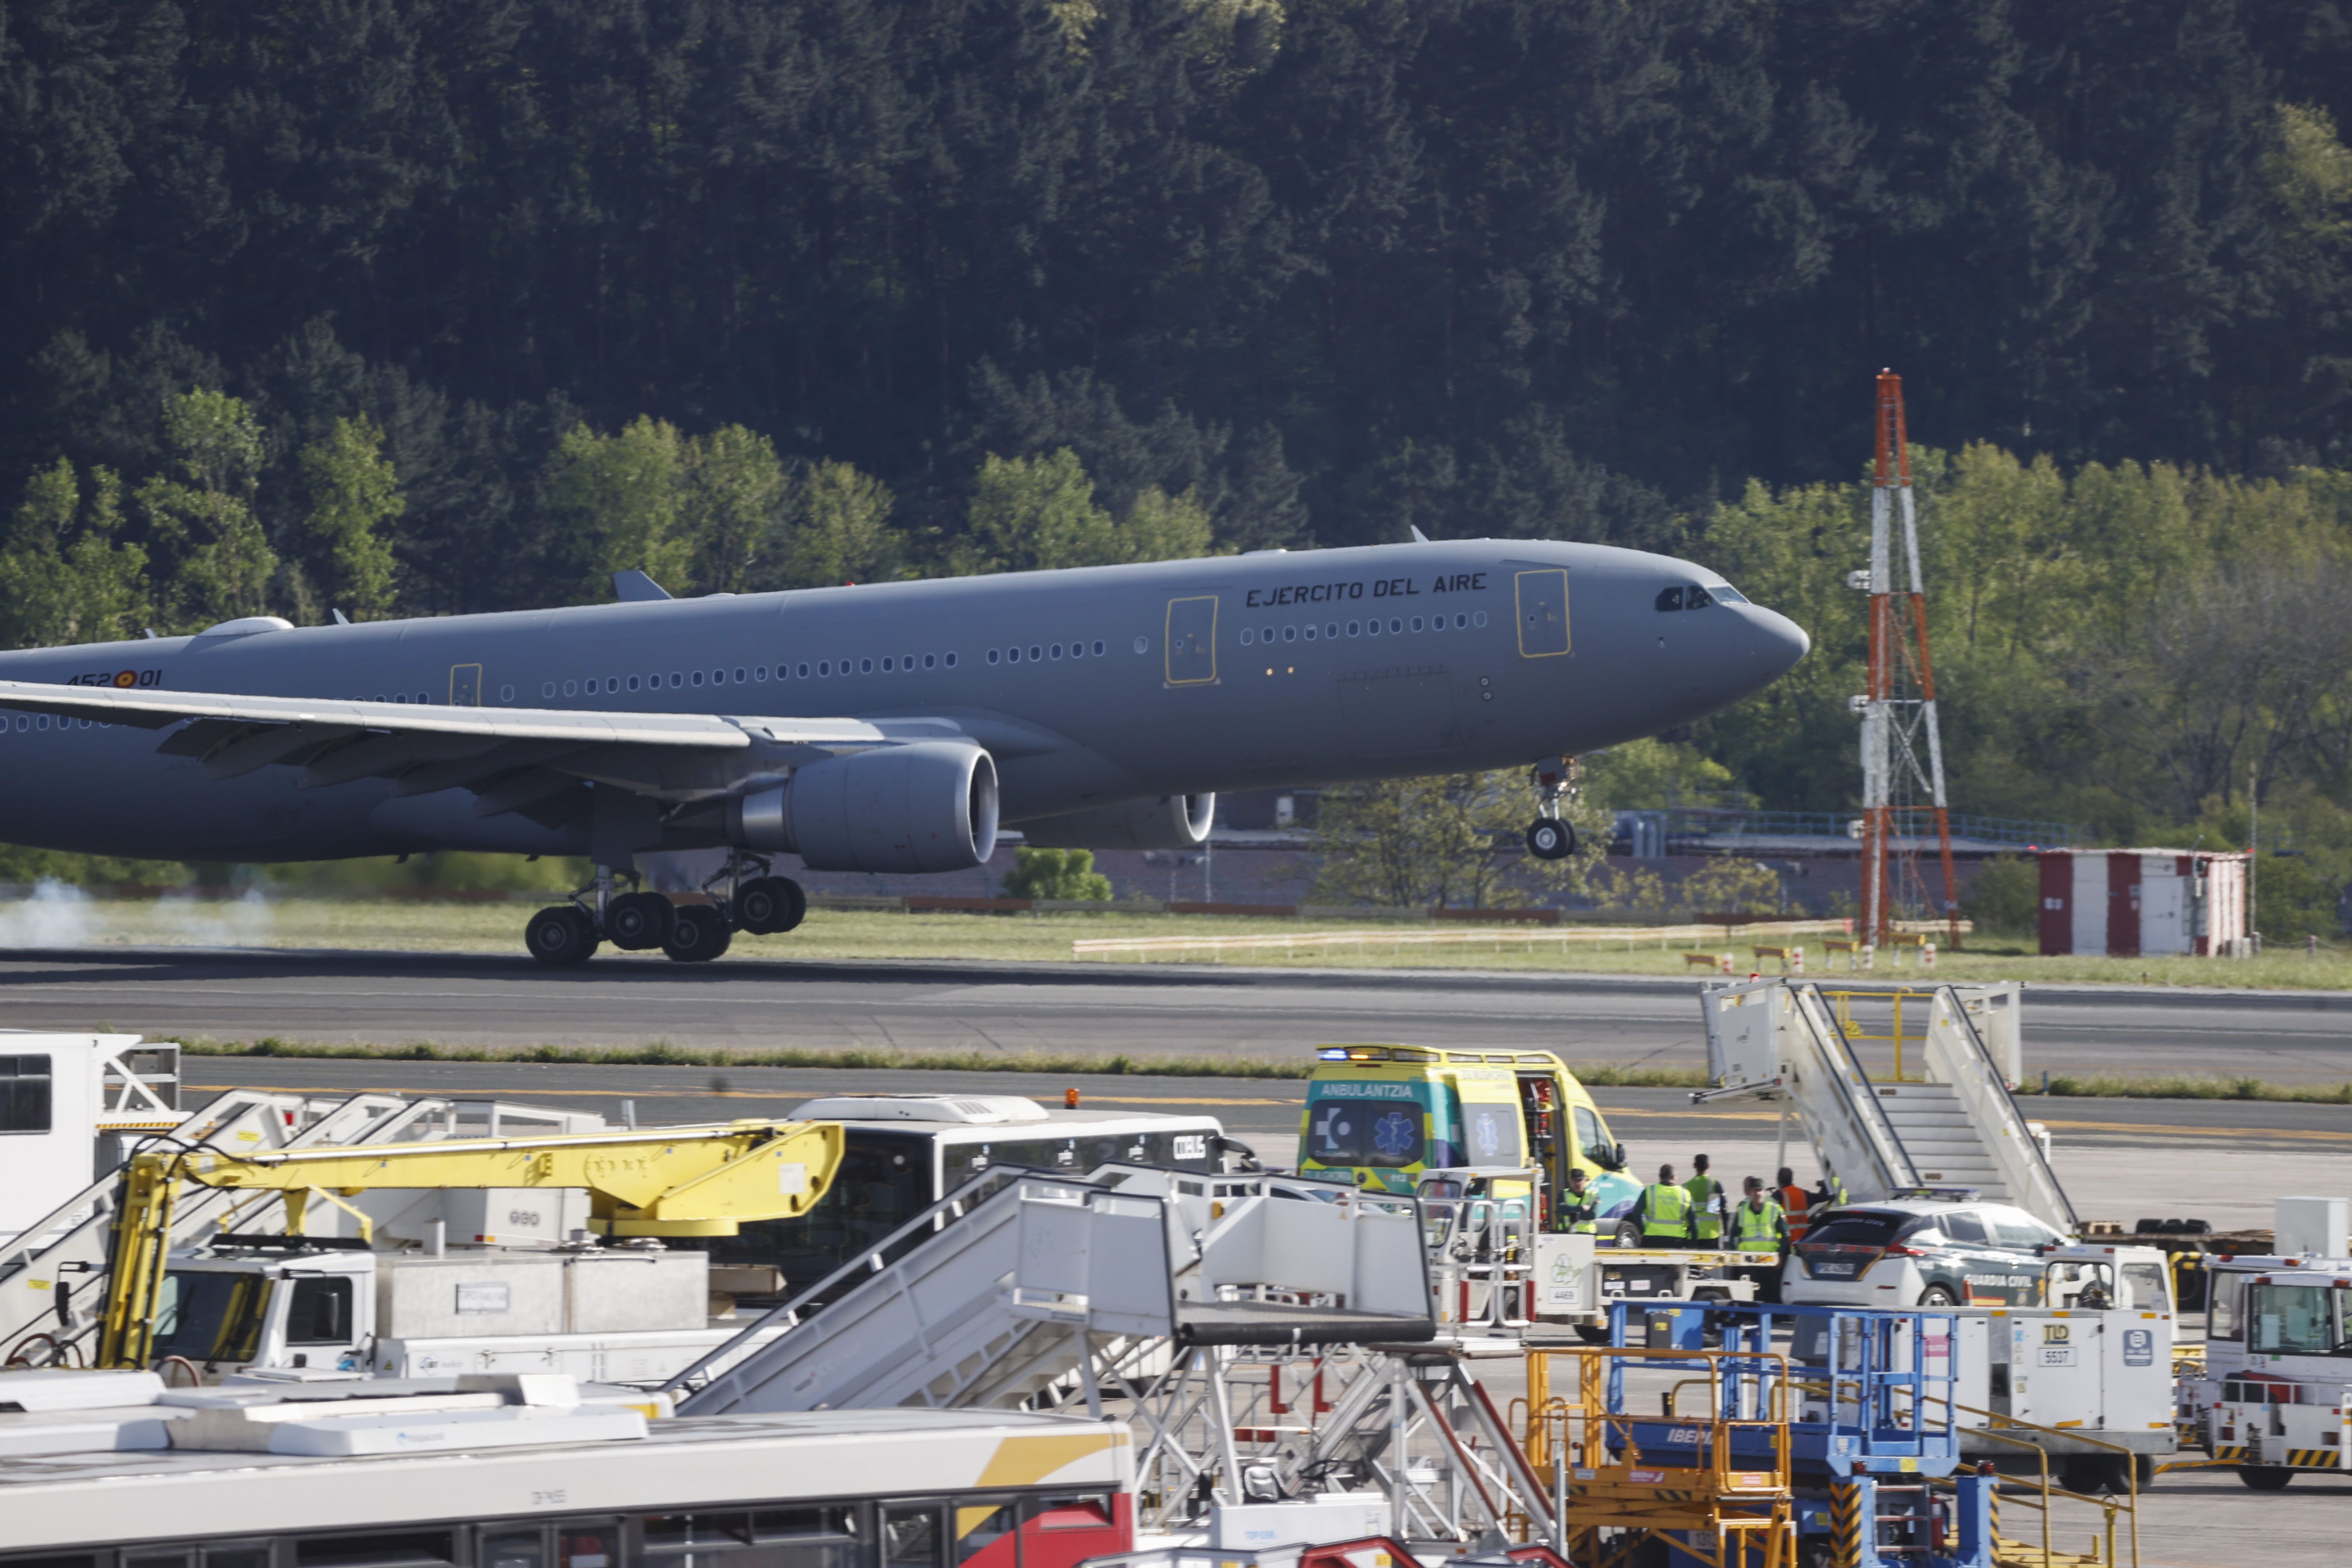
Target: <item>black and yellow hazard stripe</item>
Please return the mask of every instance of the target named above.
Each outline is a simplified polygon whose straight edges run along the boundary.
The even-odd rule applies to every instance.
[[[2331,1448],[2292,1448],[2287,1450],[2285,1463],[2288,1468],[2334,1469],[2338,1468],[2337,1451]]]
[[[1832,1483],[1831,1490],[1832,1516],[1832,1568],[1860,1568],[1863,1560],[1864,1516],[1863,1498],[1864,1487],[1853,1482]]]
[[[2225,1463],[2242,1462],[2247,1458],[2247,1448],[2242,1445],[2216,1445],[2211,1450],[2212,1457],[2217,1461]]]

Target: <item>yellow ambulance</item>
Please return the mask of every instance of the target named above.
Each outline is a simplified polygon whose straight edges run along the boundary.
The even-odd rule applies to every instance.
[[[1318,1047],[1302,1123],[1299,1170],[1390,1192],[1412,1193],[1421,1173],[1430,1170],[1539,1168],[1544,1173],[1542,1228],[1555,1228],[1549,1208],[1571,1168],[1582,1170],[1597,1199],[1594,1230],[1606,1240],[1635,1208],[1643,1185],[1623,1173],[1626,1158],[1588,1092],[1559,1058],[1552,1053],[1452,1050],[1399,1045],[1334,1045]]]

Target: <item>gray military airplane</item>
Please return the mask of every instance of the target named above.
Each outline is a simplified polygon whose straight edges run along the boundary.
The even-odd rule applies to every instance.
[[[1181,848],[1205,839],[1217,790],[1533,765],[1538,804],[1530,852],[1565,858],[1575,838],[1559,815],[1570,756],[1686,722],[1766,687],[1806,653],[1807,634],[1690,562],[1614,548],[1517,540],[1412,543],[676,600],[636,572],[615,575],[621,603],[554,610],[297,627],[274,616],[235,619],[187,637],[0,654],[0,839],[127,858],[281,862],[449,849],[591,857],[596,884],[528,922],[528,950],[550,965],[584,962],[604,941],[695,962],[718,956],[734,931],[788,931],[806,902],[769,858],[791,853],[810,869],[943,873],[986,864],[1003,822],[1039,847]],[[628,889],[641,855],[693,847],[730,851],[711,906]]]

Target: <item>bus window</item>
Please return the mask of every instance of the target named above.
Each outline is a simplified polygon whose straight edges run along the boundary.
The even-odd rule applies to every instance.
[[[478,1545],[476,1560],[477,1568],[543,1568],[545,1553],[541,1532],[536,1527],[522,1530],[485,1532]]]
[[[928,1504],[889,1505],[883,1508],[881,1530],[882,1561],[879,1568],[940,1568],[940,1546],[937,1508]]]
[[[960,1501],[954,1510],[955,1525],[954,1563],[960,1568],[1016,1568],[1017,1535],[1017,1506],[1013,1500],[982,1500],[976,1502]]]
[[[447,1530],[358,1533],[296,1540],[292,1558],[294,1568],[433,1568],[456,1562],[454,1534]]]
[[[1071,1568],[1087,1559],[1127,1552],[1130,1545],[1113,1498],[1108,1493],[1032,1498],[1024,1501],[1020,1568]]]
[[[832,1507],[648,1517],[644,1522],[646,1562],[658,1568],[860,1568],[856,1510]],[[597,1568],[592,1549],[570,1556],[556,1568]],[[560,1547],[583,1532],[563,1526],[558,1530]]]
[[[807,1214],[797,1218],[746,1223],[737,1237],[715,1239],[709,1246],[715,1262],[773,1266],[783,1273],[788,1292],[812,1286],[915,1217],[932,1202],[929,1143],[919,1137],[852,1131],[834,1182]]]

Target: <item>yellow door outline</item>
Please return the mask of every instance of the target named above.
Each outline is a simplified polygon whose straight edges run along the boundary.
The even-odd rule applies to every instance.
[[[1515,604],[1519,651],[1522,658],[1564,657],[1573,651],[1569,622],[1569,574],[1566,568],[1525,570],[1515,574]],[[1559,647],[1541,646],[1549,639],[1547,634],[1539,636],[1537,647],[1530,648],[1530,616],[1540,609],[1540,597],[1551,584],[1529,583],[1529,579],[1556,578],[1559,619]],[[1538,598],[1536,605],[1529,605],[1531,585]],[[1547,628],[1538,628],[1539,635]]]
[[[1171,685],[1209,684],[1216,682],[1216,626],[1219,603],[1216,595],[1198,595],[1173,599],[1168,602],[1163,641],[1163,666],[1167,683]],[[1180,607],[1205,604],[1209,606],[1205,649],[1208,656],[1205,674],[1181,677],[1175,672],[1178,638],[1177,626]]]
[[[448,700],[451,706],[480,706],[482,700],[482,667],[479,663],[457,665],[451,667]]]

